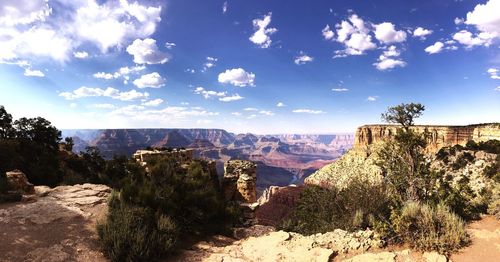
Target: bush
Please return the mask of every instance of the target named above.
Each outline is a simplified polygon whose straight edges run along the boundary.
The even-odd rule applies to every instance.
[[[390,212],[388,208],[389,197],[387,197],[385,188],[381,185],[373,185],[359,181],[352,181],[345,189],[341,190],[324,188],[316,186],[308,186],[302,191],[296,206],[290,213],[278,226],[281,229],[308,235],[318,233],[324,233],[338,228],[346,230],[364,229],[368,226],[372,225],[374,221],[387,216]]]
[[[97,224],[97,229],[104,253],[113,261],[151,261],[171,252],[175,249],[176,244],[178,240],[178,230],[176,225],[170,217],[156,213],[151,208],[126,205],[118,199],[118,195],[115,191],[110,198],[109,210],[106,222]]]
[[[469,239],[466,233],[464,221],[456,215],[450,211],[448,207],[444,205],[439,205],[434,208],[428,205],[415,202],[407,202],[402,209],[400,213],[394,213],[391,217],[391,221],[398,239],[409,244],[414,248],[427,251],[432,250],[442,253],[449,253],[462,247],[468,243]]]

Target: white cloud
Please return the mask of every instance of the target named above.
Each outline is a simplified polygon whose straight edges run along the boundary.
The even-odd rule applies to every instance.
[[[277,28],[267,28],[271,22],[271,19],[272,13],[270,12],[261,19],[255,19],[252,21],[255,32],[254,33],[249,39],[252,42],[262,48],[267,48],[271,45],[272,41],[270,37],[270,35],[271,35],[277,32]]]
[[[500,0],[490,0],[484,4],[480,4],[476,5],[473,11],[467,13],[465,24],[470,25],[475,25],[477,29],[484,33],[487,33],[493,37],[500,37]]]
[[[206,90],[202,87],[197,87],[194,91],[195,95],[196,94],[202,95],[205,99],[208,99],[212,97],[225,97],[227,93],[225,92],[219,92],[211,90]]]
[[[203,66],[202,72],[204,72],[213,67],[216,66],[216,61],[217,63],[218,59],[213,57],[208,57],[207,56],[206,61]]]
[[[87,52],[83,51],[76,51],[78,52],[73,52],[73,55],[75,58],[82,59],[88,58],[89,54]]]
[[[279,102],[275,105],[278,107],[285,107],[285,104],[281,102]]]
[[[457,25],[461,24],[465,21],[463,20],[465,19],[461,18],[456,17],[454,20],[454,23]]]
[[[304,109],[296,109],[291,112],[295,113],[299,113],[316,114],[322,114],[327,113],[321,110]]]
[[[149,109],[143,106],[133,105],[129,105],[115,110],[109,113],[110,116],[122,116],[126,117],[130,120],[148,121],[149,122],[158,124],[167,124],[178,123],[183,122],[190,118],[197,117],[208,117],[220,115],[216,112],[207,111],[201,108],[193,108],[186,107],[172,106],[166,107],[162,109]]]
[[[500,78],[500,76],[498,74],[499,70],[494,68],[489,68],[487,71],[487,72],[490,76],[491,79],[494,79],[499,80]]]
[[[332,88],[332,91],[337,92],[346,92],[350,90],[346,88],[345,88]]]
[[[475,36],[470,32],[466,30],[461,30],[453,35],[453,39],[460,43],[464,45],[468,48],[472,48],[472,47],[481,45],[488,46],[490,45],[495,36],[489,33],[485,32],[480,33],[476,36]]]
[[[77,104],[75,103],[71,103],[70,106],[70,108],[76,108],[77,106]]]
[[[378,98],[378,96],[367,96],[369,97],[365,100],[372,102],[377,100]]]
[[[74,52],[80,45],[88,43],[94,44],[104,53],[114,47],[120,48],[131,39],[147,37],[155,32],[157,23],[161,20],[160,15],[161,7],[148,7],[135,2],[131,4],[126,0],[114,1],[81,0],[77,1],[61,0],[56,1],[38,0],[2,0],[0,7],[0,48],[0,61],[14,61],[22,59],[34,59],[38,57],[47,58],[61,62],[65,62],[72,57],[79,58],[89,57],[87,52]]]
[[[166,41],[165,46],[167,49],[173,49],[171,48],[176,47],[176,44],[175,43],[167,42]]]
[[[89,106],[93,108],[104,109],[115,109],[116,107],[115,105],[107,103],[103,103],[105,104],[93,104]]]
[[[111,97],[109,98],[125,101],[129,101],[137,99],[145,99],[149,97],[149,93],[146,92],[142,93],[135,90],[131,90],[126,92],[121,92],[117,89],[109,87],[105,89],[97,88],[91,88],[83,86],[77,89],[76,89],[71,92],[60,92],[59,96],[63,97],[67,100],[72,100],[87,97]]]
[[[110,80],[112,79],[116,79],[122,77],[127,81],[129,80],[129,75],[134,73],[138,73],[146,68],[145,66],[135,66],[133,67],[122,67],[115,72],[113,73],[98,72],[94,74],[93,75],[94,78]]]
[[[155,72],[152,73],[143,75],[139,78],[133,81],[133,84],[139,88],[144,88],[148,87],[155,88],[159,88],[165,85],[166,81],[167,80],[162,77],[161,77],[159,73]]]
[[[196,71],[195,69],[191,69],[189,68],[184,71],[188,73],[194,74]]]
[[[222,9],[224,15],[227,11],[228,9],[228,3],[226,0],[223,4]]]
[[[247,108],[242,109],[245,111],[260,111],[256,108],[249,107]]]
[[[241,116],[243,114],[239,112],[232,112],[231,115],[237,116]]]
[[[370,31],[364,21],[355,14],[350,16],[349,21],[343,21],[339,24],[336,24],[337,32],[337,36],[336,41],[345,44],[345,50],[336,50],[334,58],[340,57],[344,57],[350,55],[360,55],[364,54],[368,50],[374,49],[377,47],[375,43],[372,42],[372,37],[369,33]]]
[[[323,27],[322,34],[325,40],[331,40],[333,39],[335,34],[334,33],[331,29],[329,25],[326,25],[324,29]]]
[[[36,21],[44,21],[46,17],[50,15],[51,11],[47,0],[2,0],[2,4],[0,7],[0,26],[14,26],[19,24],[23,25],[32,23]]]
[[[382,71],[395,68],[396,67],[405,67],[407,63],[400,59],[396,58],[400,56],[400,52],[401,51],[397,50],[396,46],[392,45],[393,46],[388,47],[374,64],[378,70]]]
[[[262,110],[258,112],[260,113],[259,114],[265,115],[268,116],[273,116],[274,114],[272,111]]]
[[[498,86],[493,90],[498,91],[500,92],[500,86]]]
[[[438,41],[439,42],[435,42],[433,45],[426,47],[424,51],[430,54],[440,53],[442,50],[444,46],[444,44],[443,43]]]
[[[145,106],[149,106],[154,107],[158,106],[164,102],[164,100],[159,98],[158,99],[150,100],[146,102],[143,102],[142,105]]]
[[[375,37],[381,42],[385,44],[389,43],[400,42],[404,42],[406,39],[406,34],[407,33],[402,30],[399,31],[395,30],[395,25],[389,22],[383,22],[383,23],[375,25]]]
[[[244,98],[245,97],[243,97],[238,94],[234,94],[230,96],[221,97],[220,96],[219,101],[226,102],[230,102],[240,100]]]
[[[195,95],[196,94],[202,95],[205,99],[208,99],[214,97],[218,97],[218,100],[224,102],[228,102],[240,100],[244,98],[238,94],[228,95],[227,92],[219,92],[211,90],[206,90],[205,88],[201,87],[197,87],[194,91]]]
[[[39,70],[32,70],[29,68],[25,68],[24,75],[30,77],[43,77],[45,76],[44,73]]]
[[[103,53],[112,47],[121,47],[127,40],[137,38],[144,38],[150,36],[155,32],[157,23],[161,22],[161,6],[155,7],[148,7],[135,2],[131,4],[126,0],[120,0],[118,4],[115,0],[106,2],[101,5],[95,0],[88,0],[86,1],[76,1],[72,4],[78,6],[74,15],[74,24],[71,28],[75,31],[80,39],[89,41],[97,44]]]
[[[218,80],[220,83],[229,84],[240,87],[250,86],[254,86],[255,74],[247,72],[244,69],[240,68],[235,68],[233,69],[229,69],[224,72],[219,74],[218,76]]]
[[[134,62],[138,64],[161,64],[165,63],[169,61],[170,57],[169,55],[158,50],[158,48],[156,44],[156,40],[149,38],[143,40],[139,39],[134,40],[132,44],[128,46],[126,50],[129,54],[134,56]]]
[[[423,40],[425,40],[427,35],[428,36],[434,32],[431,30],[425,29],[421,27],[417,27],[413,32],[413,37],[418,37]]]
[[[313,57],[309,56],[302,52],[301,53],[301,54],[294,59],[294,63],[297,65],[302,65],[308,62],[312,62],[314,59]]]

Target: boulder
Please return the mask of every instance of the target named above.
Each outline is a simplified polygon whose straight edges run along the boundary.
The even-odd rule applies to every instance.
[[[35,192],[34,185],[29,182],[26,176],[22,171],[18,170],[14,170],[6,173],[7,182],[9,187],[11,191],[16,191],[23,194],[34,194]]]
[[[446,262],[448,261],[447,257],[436,252],[426,252],[423,254],[423,258],[428,262]]]

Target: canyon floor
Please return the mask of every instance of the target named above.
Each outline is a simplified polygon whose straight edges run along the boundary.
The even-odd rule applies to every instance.
[[[106,215],[106,199],[110,191],[108,187],[100,185],[85,184],[72,186],[62,186],[52,189],[45,187],[36,187],[36,195],[27,197],[21,202],[16,203],[0,204],[0,261],[107,261],[98,248],[95,224]],[[324,234],[308,236],[273,230],[268,227],[260,226],[236,232],[240,239],[218,236],[197,244],[188,250],[182,250],[175,256],[165,261],[446,261],[445,257],[435,253],[426,253],[411,251],[403,247],[395,247],[391,246],[380,249],[375,247],[376,243],[370,242],[369,232],[349,233],[340,230]],[[500,221],[490,216],[485,217],[468,225],[468,231],[472,238],[472,244],[449,257],[450,261],[496,261],[500,255]]]

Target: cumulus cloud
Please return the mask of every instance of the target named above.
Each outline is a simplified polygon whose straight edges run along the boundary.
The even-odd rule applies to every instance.
[[[112,79],[116,79],[122,77],[125,79],[125,84],[129,80],[130,76],[128,75],[137,73],[145,69],[147,67],[143,66],[135,66],[133,67],[122,67],[115,72],[114,73],[98,72],[94,74],[93,75],[94,78],[110,80]]]
[[[428,47],[424,49],[424,51],[430,54],[434,54],[439,53],[443,50],[444,44],[442,42],[438,41],[433,44],[434,45],[428,46]]]
[[[202,72],[204,72],[213,67],[216,66],[216,62],[219,60],[216,58],[212,57],[208,56],[210,57],[206,57],[206,61],[203,66]]]
[[[463,20],[465,19],[461,18],[456,17],[454,20],[454,23],[457,25],[461,24],[465,21]]]
[[[166,41],[165,46],[167,49],[171,49],[175,47],[177,45],[175,43],[167,42]]]
[[[400,42],[404,42],[406,39],[406,34],[407,33],[402,30],[399,31],[395,29],[395,25],[389,22],[383,22],[383,23],[375,25],[375,37],[381,42],[385,44],[390,43]]]
[[[142,93],[135,90],[125,91],[127,92],[122,92],[115,88],[109,87],[105,89],[97,88],[92,88],[83,86],[77,89],[76,89],[71,92],[60,92],[59,96],[63,97],[67,100],[73,100],[82,98],[87,97],[108,97],[114,99],[125,101],[129,101],[139,99],[146,99],[149,97],[149,93],[146,92]]]
[[[402,67],[406,66],[406,62],[398,58],[396,58],[400,56],[400,52],[401,51],[397,50],[396,46],[392,45],[385,50],[382,55],[380,55],[376,63],[372,64],[375,65],[378,70],[382,71],[392,69],[396,67]]]
[[[314,58],[302,52],[300,52],[300,55],[296,57],[295,56],[294,63],[297,65],[302,65],[306,63],[311,62],[315,59]]]
[[[243,97],[238,94],[233,94],[233,95],[222,97],[219,98],[219,101],[226,102],[228,102],[240,100],[244,98],[245,97]]]
[[[336,41],[341,43],[345,45],[345,50],[336,50],[334,58],[340,57],[344,57],[350,55],[360,55],[364,54],[368,50],[374,49],[377,47],[375,43],[372,42],[372,37],[369,33],[370,31],[368,27],[364,21],[355,14],[352,14],[348,20],[349,21],[343,20],[340,24],[336,24],[337,34]]]
[[[273,116],[274,114],[272,111],[262,110],[258,112],[260,113],[259,114],[265,115],[268,116]]]
[[[256,108],[249,107],[245,108],[242,110],[247,111],[260,111]]]
[[[232,112],[231,115],[237,116],[241,116],[243,114],[239,112]]]
[[[279,107],[285,107],[285,104],[281,102],[278,102],[276,106]]]
[[[104,104],[93,104],[89,106],[89,107],[101,109],[115,109],[116,107],[115,105],[107,103],[102,103]]]
[[[494,37],[500,37],[500,0],[490,0],[484,4],[480,4],[476,5],[473,11],[467,13],[466,19],[464,23],[468,25],[474,25],[479,30],[484,33],[488,33]]]
[[[220,114],[217,112],[213,112],[202,109],[203,108],[172,106],[166,107],[162,109],[149,109],[144,106],[136,105],[130,105],[123,107],[119,108],[109,113],[110,116],[123,116],[129,119],[136,120],[147,121],[151,123],[161,124],[165,124],[180,123],[185,121],[191,118],[202,117],[207,117],[216,116]]]
[[[235,68],[233,69],[229,69],[224,72],[220,73],[218,76],[218,80],[220,83],[229,84],[240,87],[250,86],[254,86],[255,76],[255,74],[248,72],[241,68]]]
[[[291,112],[295,113],[299,113],[316,114],[322,114],[327,113],[321,110],[304,109],[296,109]]]
[[[332,88],[332,91],[337,92],[345,92],[349,91],[349,89],[341,87],[337,88]]]
[[[369,97],[365,100],[372,102],[377,100],[378,98],[378,96],[367,96]]]
[[[32,70],[29,68],[25,68],[24,75],[30,77],[43,77],[45,76],[44,73],[39,70]]]
[[[47,58],[61,62],[65,62],[72,57],[79,58],[89,57],[82,52],[73,52],[80,46],[87,43],[94,44],[104,53],[115,47],[121,48],[129,39],[144,38],[154,33],[157,24],[160,20],[161,7],[148,7],[135,2],[131,4],[126,0],[114,1],[103,1],[91,0],[79,1],[13,0],[3,0],[0,9],[0,51],[0,62],[13,61],[24,59],[33,59],[38,57]]]
[[[87,52],[83,51],[76,51],[78,52],[73,52],[73,55],[75,58],[82,59],[88,58],[89,54]]]
[[[144,88],[148,87],[155,88],[159,88],[165,85],[166,81],[167,80],[162,77],[161,77],[159,73],[155,72],[152,73],[143,75],[139,78],[133,81],[133,84],[139,88]]]
[[[143,106],[147,106],[154,107],[158,106],[164,102],[164,100],[159,98],[158,99],[150,100],[142,103]]]
[[[277,32],[277,28],[268,28],[269,24],[271,23],[271,19],[272,13],[270,12],[261,19],[255,19],[252,21],[255,32],[254,33],[249,39],[252,42],[262,48],[267,48],[271,45],[272,41],[270,37],[273,34]]]
[[[222,9],[224,15],[227,11],[228,9],[228,5],[229,6],[227,1],[226,0],[223,4]]]
[[[413,37],[418,37],[423,40],[425,40],[427,36],[433,33],[433,31],[431,30],[425,29],[421,27],[417,27],[413,32]]]
[[[333,39],[335,35],[333,31],[331,29],[329,25],[326,25],[324,29],[323,27],[322,34],[325,40],[333,40]]]
[[[493,90],[498,91],[500,92],[500,86],[498,86]]]
[[[466,46],[466,48],[471,48],[475,46],[482,46],[480,45],[489,46],[492,42],[496,35],[486,32],[479,33],[476,37],[470,32],[466,30],[461,30],[453,35],[453,39],[462,44]]]
[[[487,72],[490,76],[491,79],[494,79],[499,80],[500,78],[500,76],[498,74],[499,70],[495,68],[489,68],[487,71]]]
[[[197,87],[194,91],[195,95],[196,94],[202,95],[205,99],[209,99],[213,97],[218,97],[218,100],[224,102],[228,102],[240,100],[244,98],[238,94],[228,95],[227,92],[219,92],[211,90],[206,90],[205,88],[201,87]]]
[[[156,40],[149,38],[143,40],[139,39],[134,40],[132,44],[128,46],[126,50],[130,55],[134,56],[134,62],[138,64],[162,64],[168,62],[169,58],[169,55],[158,50],[158,48],[156,44]]]

